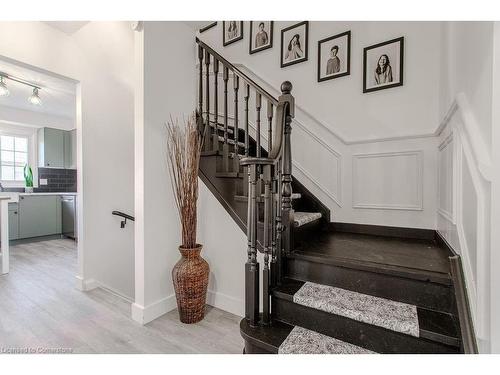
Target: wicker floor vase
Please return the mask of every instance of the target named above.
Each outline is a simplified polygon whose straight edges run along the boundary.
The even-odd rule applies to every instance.
[[[201,256],[202,245],[198,245],[194,248],[190,249],[179,247],[179,250],[182,256],[173,268],[172,273],[173,282],[176,296],[180,320],[181,322],[189,324],[199,322],[204,318],[209,272],[209,265]]]

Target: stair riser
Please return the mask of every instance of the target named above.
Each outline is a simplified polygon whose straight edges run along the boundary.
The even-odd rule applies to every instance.
[[[448,285],[402,277],[327,264],[312,262],[306,260],[289,258],[285,265],[285,273],[286,277],[304,281],[309,281],[321,284],[333,286],[370,295],[407,303],[428,309],[450,313],[456,316],[456,307],[453,288]]]
[[[379,327],[304,306],[296,304],[291,301],[280,298],[272,297],[273,318],[289,324],[300,326],[338,339],[379,353],[459,353],[459,348],[445,345],[424,339],[392,331]]]

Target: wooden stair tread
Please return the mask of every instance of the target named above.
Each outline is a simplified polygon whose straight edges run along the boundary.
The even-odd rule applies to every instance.
[[[455,318],[451,314],[425,309],[412,305],[330,286],[307,282],[303,282],[287,278],[284,283],[272,291],[275,297],[312,310],[324,315],[337,315],[361,323],[360,327],[364,327],[366,324],[379,327],[384,330],[413,337],[417,339],[423,339],[446,345],[458,347],[460,342]]]
[[[300,227],[305,225],[316,221],[321,219],[322,215],[320,212],[294,212],[294,217],[293,215],[294,222],[294,226],[296,227]]]

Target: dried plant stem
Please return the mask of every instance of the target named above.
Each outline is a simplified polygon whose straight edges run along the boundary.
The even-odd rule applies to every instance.
[[[180,125],[178,121],[171,118],[167,123],[167,142],[169,171],[176,204],[180,217],[182,230],[181,234],[182,238],[182,247],[187,248],[194,248],[196,244],[197,218],[198,180],[198,171],[202,145],[201,137],[197,127],[196,118],[194,114],[189,117],[185,125]]]

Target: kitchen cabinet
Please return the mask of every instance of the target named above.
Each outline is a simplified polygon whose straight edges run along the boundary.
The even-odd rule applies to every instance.
[[[8,202],[9,232],[9,239],[12,240],[17,240],[19,237],[19,220],[18,207],[18,203],[10,202],[9,204]]]
[[[64,168],[69,169],[77,169],[76,163],[77,159],[76,158],[76,129],[64,132]]]
[[[39,167],[60,168],[65,168],[64,155],[65,157],[64,148],[64,140],[66,131],[58,129],[49,128],[45,127],[38,130],[38,143],[39,163]]]
[[[18,213],[19,217],[18,223],[18,238],[24,238],[60,234],[62,230],[61,221],[61,200],[60,196],[52,195],[37,195],[33,196],[20,196],[19,199]]]

